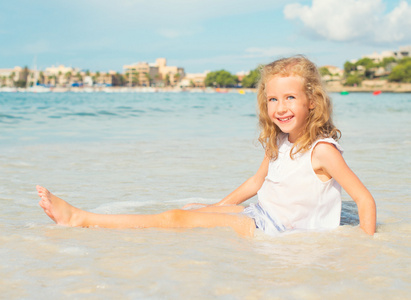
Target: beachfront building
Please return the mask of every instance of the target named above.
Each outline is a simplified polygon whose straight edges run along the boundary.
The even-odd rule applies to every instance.
[[[344,77],[344,70],[341,69],[335,66],[330,65],[326,65],[319,68],[322,79],[325,83],[328,89],[332,90],[336,90],[340,89],[342,84],[341,82]]]
[[[167,62],[165,58],[158,58],[155,63],[141,62],[123,66],[123,72],[129,86],[167,86],[169,85],[174,86],[178,84],[181,79],[185,76],[184,69],[179,67],[171,66],[167,66]]]
[[[39,78],[41,83],[48,86],[53,86],[66,87],[71,85],[72,83],[81,81],[80,70],[79,68],[65,67],[63,64],[57,67],[53,66],[46,68],[44,72],[40,72],[39,76],[33,76]]]
[[[401,59],[407,57],[411,57],[411,46],[403,46],[399,47],[399,50],[394,50],[384,51],[380,53],[375,52],[371,54],[362,56],[362,58],[369,58],[378,63],[383,61],[385,57],[386,58],[392,57],[396,59]]]
[[[322,75],[322,79],[325,81],[338,81],[342,79],[344,75],[344,70],[341,69],[335,66],[329,65],[324,65],[326,66],[322,66],[320,69],[324,68],[328,70],[328,74]]]
[[[184,68],[173,66],[167,66],[167,62],[166,58],[157,58],[156,61],[155,65],[158,66],[161,77],[166,86],[167,85],[175,86],[185,77],[185,73]]]
[[[26,86],[29,87],[37,85],[42,83],[43,74],[44,73],[37,70],[29,70],[29,73],[27,77]]]
[[[46,68],[44,72],[32,70],[28,79],[28,86],[34,85],[36,81],[40,84],[43,84],[47,86],[58,87],[67,87],[90,86],[96,85],[103,86],[109,86],[113,85],[114,79],[116,73],[115,71],[103,72],[95,72],[83,71],[78,68],[67,67],[63,65],[56,67],[54,66]]]
[[[205,79],[209,71],[206,71],[202,73],[189,73],[185,74],[185,77],[180,81],[179,85],[182,87],[204,88],[205,88]]]
[[[334,75],[334,76],[338,76],[342,77],[344,74],[344,70],[342,70],[342,69],[335,66],[329,65],[325,65],[327,66],[323,66],[326,67],[330,72],[330,73]]]
[[[92,80],[94,85],[101,86],[111,86],[115,85],[115,79],[117,72],[111,70],[105,73],[103,72],[90,73]],[[84,71],[84,75],[86,76],[86,74]]]
[[[158,67],[152,64],[145,62],[140,62],[129,65],[123,65],[124,74],[125,78],[128,83],[127,85],[131,87],[134,86],[148,86],[155,85],[159,82],[160,78]]]
[[[403,46],[399,47],[399,51],[398,51],[394,54],[400,58],[411,57],[411,45],[407,46]]]
[[[371,59],[375,66],[376,67],[368,68],[364,65],[360,65],[356,66],[356,71],[364,75],[367,73],[366,77],[371,78],[378,78],[382,77],[389,76],[392,70],[398,63],[394,60],[399,60],[407,57],[411,57],[411,46],[401,46],[398,50],[394,50],[384,51],[380,53],[375,52],[371,54],[362,56],[361,60],[367,59]],[[351,63],[355,64],[360,60],[356,60]]]
[[[21,67],[17,66],[13,68],[1,69],[0,70],[0,87],[14,87],[17,82],[26,80],[25,78],[24,69]]]

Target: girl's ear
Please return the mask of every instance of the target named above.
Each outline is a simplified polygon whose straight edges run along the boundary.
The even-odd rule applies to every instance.
[[[316,105],[315,106],[315,101],[312,99],[310,99],[309,102],[309,108],[310,110],[314,109]]]

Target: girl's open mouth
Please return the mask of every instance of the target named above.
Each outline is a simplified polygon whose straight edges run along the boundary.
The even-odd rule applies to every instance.
[[[285,118],[276,118],[281,122],[286,122],[292,119],[294,117],[292,116]]]

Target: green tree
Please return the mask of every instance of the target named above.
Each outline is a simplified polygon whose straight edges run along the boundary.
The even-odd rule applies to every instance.
[[[71,79],[72,77],[72,73],[69,71],[65,73],[64,76],[66,80],[66,84],[70,84]]]
[[[117,72],[113,77],[113,86],[124,86],[126,82],[126,80],[125,76]]]
[[[93,84],[97,83],[98,85],[100,77],[100,72],[98,71],[97,70],[94,76],[92,76]]]
[[[28,83],[24,80],[19,80],[14,83],[16,87],[22,88],[26,87],[26,83]]]
[[[168,74],[166,74],[164,81],[164,85],[167,86],[171,85],[170,84],[170,75]]]
[[[139,72],[137,72],[133,69],[134,70],[128,70],[130,71],[126,72],[124,76],[122,76],[124,80],[124,85],[127,81],[127,85],[130,87],[137,86],[140,84],[139,79]]]
[[[139,72],[134,71],[133,73],[132,71],[132,86],[133,84],[139,86],[140,84],[139,76]]]
[[[355,71],[356,69],[356,65],[348,61],[346,61],[344,65],[344,71],[347,76],[351,71]]]
[[[56,78],[55,80],[56,75],[49,75],[51,76],[47,76],[47,81],[46,83],[51,85],[53,80],[54,80],[53,86],[55,83],[56,85]]]
[[[225,70],[218,70],[220,71],[216,71],[208,73],[205,80],[205,84],[206,86],[225,87],[234,87],[238,83],[238,79],[237,76],[233,75],[229,72]]]
[[[260,75],[259,68],[257,68],[249,72],[249,74],[245,76],[244,77],[241,82],[243,87],[246,88],[255,88],[258,82]]]
[[[24,86],[28,85],[27,84],[27,80],[29,76],[29,72],[30,73],[28,68],[26,65],[23,70],[23,75],[22,73],[23,77],[22,75],[23,79],[21,80],[25,82]],[[36,82],[35,84],[37,84]]]
[[[181,75],[180,73],[176,73],[174,76],[175,82],[176,83],[180,81]]]
[[[331,73],[327,67],[320,67],[319,70],[321,76],[325,76],[327,75],[332,76],[332,74]]]
[[[360,85],[362,81],[362,77],[357,74],[349,74],[346,79],[346,81],[344,85],[349,86]]]
[[[76,77],[79,83],[80,81],[82,84],[83,80],[83,77],[80,72],[77,72]]]
[[[359,60],[355,63],[355,65],[357,68],[358,70],[358,66],[362,66],[365,68],[364,72],[364,76],[367,78],[373,78],[375,73],[375,69],[377,66],[377,64],[371,59],[366,57]]]
[[[411,82],[411,58],[407,58],[401,59],[398,63],[392,70],[388,78],[389,81],[398,82],[407,82],[407,83]]]
[[[14,79],[15,75],[16,75],[14,71],[9,75],[10,82],[11,81],[12,82],[12,86],[15,86],[15,82]]]
[[[41,84],[44,84],[45,79],[45,75],[44,75],[43,71],[40,71],[39,76],[39,80]]]
[[[147,73],[144,73],[145,76],[148,82],[148,86],[151,86],[152,78],[149,73],[145,72]]]
[[[396,62],[396,59],[393,57],[384,57],[382,62],[379,63],[378,66],[386,68],[389,64]]]
[[[362,65],[360,66],[364,66],[366,69],[370,69],[376,67],[376,65],[372,59],[366,57],[366,58],[359,59],[355,64],[357,66]]]

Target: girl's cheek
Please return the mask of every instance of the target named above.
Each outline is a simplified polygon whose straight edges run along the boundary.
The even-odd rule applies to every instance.
[[[267,103],[267,109],[270,110],[274,110],[275,108],[276,102],[271,101]]]

